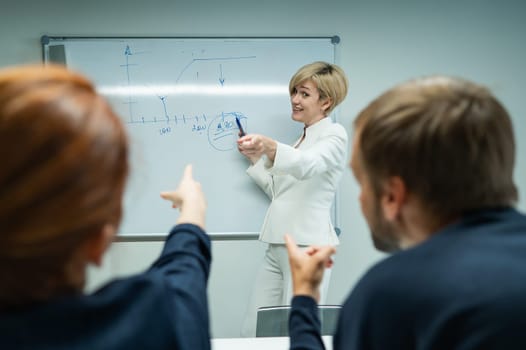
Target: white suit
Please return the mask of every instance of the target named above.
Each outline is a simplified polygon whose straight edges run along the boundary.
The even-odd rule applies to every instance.
[[[274,163],[263,157],[246,171],[265,192],[271,200],[261,231],[259,239],[269,244],[263,265],[257,278],[255,288],[248,306],[247,315],[243,327],[242,336],[255,336],[256,314],[258,307],[265,306],[289,305],[291,296],[290,270],[283,237],[285,233],[290,234],[299,246],[338,244],[338,239],[331,221],[330,211],[337,188],[346,164],[346,157],[348,145],[348,138],[344,127],[327,117],[305,129],[305,137],[297,148],[278,142]],[[320,304],[323,304],[330,273],[326,271],[321,288]]]

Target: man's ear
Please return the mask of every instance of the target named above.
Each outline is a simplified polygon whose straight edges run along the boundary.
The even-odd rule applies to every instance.
[[[384,185],[384,189],[383,193],[381,197],[381,204],[383,212],[385,219],[391,222],[396,220],[398,218],[402,211],[403,206],[407,198],[407,189],[403,180],[399,176],[394,176],[389,178]]]
[[[116,229],[114,225],[110,224],[105,224],[99,232],[95,234],[86,242],[85,249],[86,254],[88,262],[93,264],[97,266],[101,266],[104,254],[109,247],[113,241],[116,233]]]

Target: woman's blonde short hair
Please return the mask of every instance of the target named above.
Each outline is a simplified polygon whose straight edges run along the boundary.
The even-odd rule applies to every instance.
[[[291,79],[289,85],[289,92],[292,96],[296,86],[308,80],[312,80],[316,85],[320,95],[320,99],[324,99],[328,98],[331,102],[329,107],[325,112],[328,116],[332,110],[344,100],[347,94],[348,88],[348,81],[343,70],[337,65],[325,62],[319,61],[305,65],[298,70]]]

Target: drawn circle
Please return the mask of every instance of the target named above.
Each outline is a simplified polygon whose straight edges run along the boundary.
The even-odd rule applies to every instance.
[[[236,139],[237,141],[239,131],[235,120],[236,116],[241,120],[246,118],[244,115],[238,112],[223,112],[211,121],[208,126],[208,140],[210,145],[215,149],[221,151],[229,151],[236,148]]]

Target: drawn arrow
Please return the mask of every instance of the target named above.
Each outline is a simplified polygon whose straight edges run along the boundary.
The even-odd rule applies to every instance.
[[[219,65],[220,71],[220,76],[219,81],[222,87],[224,85],[225,79],[224,80],[222,70],[222,66],[221,64]]]

